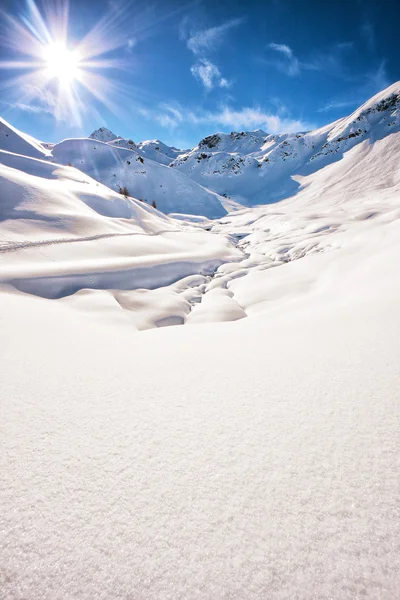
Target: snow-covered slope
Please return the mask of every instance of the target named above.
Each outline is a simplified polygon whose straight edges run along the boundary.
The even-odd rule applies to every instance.
[[[114,146],[130,149],[136,149],[141,156],[162,164],[167,165],[181,154],[190,150],[183,150],[168,146],[159,140],[147,140],[136,144],[132,139],[119,137],[105,127],[102,127],[94,132],[88,137],[96,140],[109,143]]]
[[[149,158],[155,161],[165,165],[169,165],[172,161],[180,155],[187,151],[185,150],[181,150],[174,147],[168,146],[159,140],[152,140],[138,143],[137,146],[139,152],[142,157]]]
[[[400,130],[400,84],[396,83],[372,98],[349,116],[316,130],[291,134],[268,134],[261,130],[250,132],[217,133],[204,138],[193,150],[180,150],[168,146],[157,140],[136,143],[128,138],[119,138],[103,128],[90,136],[107,141],[109,145],[137,151],[139,161],[149,159],[182,173],[205,188],[239,204],[251,206],[279,201],[299,191],[301,179],[331,163],[341,160],[347,151],[359,144],[370,144],[379,138]],[[180,212],[200,215],[201,207],[185,209],[184,202],[179,202],[179,207],[172,208],[163,201],[167,189],[148,189],[141,176],[132,178],[129,170],[125,169],[116,182],[108,176],[100,175],[100,180],[113,189],[126,185],[133,195],[150,199],[151,193],[162,212]],[[203,213],[209,217],[217,216],[214,209]],[[89,173],[99,180],[93,168]],[[150,178],[155,181],[160,177],[151,174]],[[188,191],[186,183],[183,196],[187,195]],[[139,170],[136,175],[145,175],[144,171]],[[160,176],[167,177],[162,171]],[[180,185],[175,181],[172,186]]]
[[[348,118],[312,134],[326,148],[296,175],[294,195],[277,204],[237,210],[218,220],[171,218],[132,198],[126,198],[72,167],[0,151],[0,349],[1,379],[0,523],[4,536],[1,553],[0,587],[3,599],[183,600],[193,599],[295,600],[397,600],[400,587],[398,473],[400,413],[399,402],[400,304],[400,141],[395,100],[385,92]],[[96,144],[97,167],[108,164],[110,150],[121,159],[129,151],[92,140],[71,140],[59,146],[86,159],[90,152],[79,144]],[[260,153],[281,144],[266,135]],[[351,136],[362,125],[368,134]]]
[[[215,134],[206,138],[194,149],[180,156],[170,166],[185,173],[196,181],[222,195],[226,195],[245,205],[266,204],[280,200],[295,193],[299,189],[298,178],[323,168],[327,164],[340,160],[346,152],[356,145],[373,143],[376,139],[400,131],[400,83],[396,83],[372,98],[351,115],[323,128],[305,133],[274,135],[268,135],[261,131],[224,134]]]
[[[226,260],[231,260],[240,254],[226,237],[214,236],[211,242],[207,233],[181,221],[173,220],[144,203],[112,191],[75,168],[0,150],[0,251],[1,263],[0,280],[11,282],[16,288],[45,297],[61,297],[85,288],[120,289],[152,288],[171,283],[190,275],[212,271]]]
[[[47,145],[20,131],[8,123],[0,117],[0,149],[17,154],[38,158],[43,158],[49,155],[50,151],[47,147]]]
[[[52,153],[53,159],[57,162],[63,164],[71,164],[112,189],[118,191],[126,187],[129,195],[144,201],[151,205],[154,201],[158,209],[165,213],[179,212],[195,215],[204,215],[210,218],[217,218],[227,214],[217,194],[204,188],[182,173],[147,158],[143,158],[134,148],[127,148],[116,146],[115,142],[108,144],[90,139],[68,139],[54,146]]]

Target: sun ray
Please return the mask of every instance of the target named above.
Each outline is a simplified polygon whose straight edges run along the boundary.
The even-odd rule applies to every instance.
[[[155,14],[154,7],[135,0],[124,2],[113,0],[111,7],[80,40],[74,40],[69,29],[69,0],[43,0],[43,9],[39,10],[35,0],[26,0],[25,9],[18,19],[0,10],[0,42],[11,49],[16,56],[14,60],[0,60],[0,69],[11,71],[26,71],[20,75],[15,74],[1,85],[1,89],[14,90],[18,99],[15,103],[16,107],[22,98],[30,98],[39,111],[40,105],[57,119],[69,120],[71,124],[82,125],[85,113],[96,111],[95,103],[99,103],[118,116],[128,118],[135,102],[143,103],[148,95],[147,90],[137,90],[132,83],[126,84],[123,78],[114,79],[115,71],[129,68],[130,74],[141,67],[135,53],[120,53],[121,58],[115,58],[115,53],[118,49],[131,48],[127,42],[132,39],[146,39],[159,26],[188,5],[185,1],[177,11],[159,10]],[[90,104],[89,96],[94,102]]]
[[[26,12],[17,19],[3,12],[3,26],[1,32],[2,42],[24,58],[0,61],[0,68],[10,70],[26,70],[24,74],[12,78],[2,85],[2,89],[18,87],[18,95],[39,102],[42,94],[57,119],[68,116],[77,125],[82,124],[82,115],[87,109],[87,102],[82,102],[81,96],[89,93],[109,109],[117,110],[118,105],[107,97],[106,90],[115,92],[118,88],[108,83],[109,79],[93,72],[109,69],[119,69],[123,67],[122,61],[104,55],[118,47],[126,44],[128,37],[122,34],[122,20],[126,18],[126,9],[115,11],[114,16],[106,15],[97,23],[81,42],[75,43],[69,39],[68,25],[69,7],[67,2],[46,5],[42,14],[34,0],[26,0]],[[40,87],[42,92],[36,92]]]

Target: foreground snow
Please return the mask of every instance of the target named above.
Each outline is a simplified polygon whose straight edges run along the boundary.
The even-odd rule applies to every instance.
[[[0,346],[2,407],[0,519],[3,542],[0,554],[0,590],[4,600],[122,599],[165,600],[210,599],[397,600],[400,587],[399,427],[400,283],[398,268],[400,257],[400,132],[383,133],[380,122],[368,138],[347,149],[340,158],[296,179],[297,193],[276,205],[240,209],[216,221],[190,216],[168,217],[137,200],[121,196],[74,168],[47,161],[48,148],[13,129],[14,145],[0,152],[0,326],[4,341]],[[99,136],[113,144],[111,131]],[[152,141],[145,151],[158,153]]]
[[[296,309],[276,311],[268,318],[250,318],[235,323],[171,328],[134,335],[124,311],[108,316],[101,302],[88,314],[72,311],[62,303],[8,293],[0,295],[2,332],[7,343],[2,351],[3,429],[1,517],[4,536],[2,549],[3,597],[9,599],[121,598],[166,599],[208,598],[395,599],[400,585],[398,476],[399,436],[399,285],[393,286],[392,255],[389,251],[367,261],[349,296],[346,278],[336,296],[323,302],[307,299]]]

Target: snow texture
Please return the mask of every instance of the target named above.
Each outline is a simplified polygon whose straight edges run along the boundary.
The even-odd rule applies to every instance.
[[[397,83],[372,99],[352,115],[318,131],[284,139],[309,147],[296,168],[286,171],[286,161],[275,156],[276,181],[293,185],[282,202],[254,207],[232,205],[236,210],[213,221],[190,210],[210,206],[204,198],[182,194],[182,214],[169,216],[134,198],[125,196],[102,184],[113,157],[141,156],[140,151],[169,153],[157,140],[132,146],[124,138],[67,140],[53,146],[36,141],[2,121],[0,155],[0,332],[1,389],[0,588],[3,600],[256,600],[398,600],[400,585],[399,429],[400,283],[400,140]],[[254,154],[283,143],[259,131],[232,138],[221,134],[199,146],[217,144],[206,152],[248,156],[245,176],[249,182]],[[191,179],[149,156],[148,185],[172,172]],[[310,139],[320,140],[309,156]]]

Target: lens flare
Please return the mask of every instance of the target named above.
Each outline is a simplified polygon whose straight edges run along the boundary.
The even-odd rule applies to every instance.
[[[143,106],[143,102],[155,99],[146,90],[138,88],[132,83],[132,74],[143,67],[136,50],[136,43],[150,37],[163,27],[165,22],[185,11],[191,0],[184,0],[171,8],[168,2],[155,8],[152,4],[137,0],[109,0],[109,9],[85,34],[80,40],[74,39],[74,21],[70,18],[68,0],[42,0],[42,11],[34,0],[25,0],[25,10],[16,17],[0,9],[0,44],[11,49],[9,60],[0,60],[0,69],[9,69],[11,76],[0,85],[3,100],[7,97],[7,103],[14,107],[33,112],[47,112],[55,118],[82,127],[86,117],[94,117],[100,121],[99,107],[104,106],[122,120],[131,119],[133,108]],[[129,68],[130,77],[116,77],[117,70],[123,71]],[[0,48],[2,56],[6,56],[4,48]]]
[[[21,70],[24,74],[14,75],[1,86],[11,94],[13,91],[16,99],[14,105],[39,107],[51,114],[58,120],[66,120],[81,127],[86,112],[97,113],[95,106],[87,101],[90,96],[111,111],[117,112],[119,103],[110,98],[117,91],[127,94],[127,87],[122,83],[115,84],[103,71],[125,68],[122,59],[110,58],[109,54],[120,48],[127,45],[132,33],[127,31],[127,11],[130,7],[128,2],[118,10],[114,4],[112,17],[107,14],[78,42],[71,39],[69,29],[69,10],[67,2],[43,5],[48,12],[41,13],[34,0],[27,0],[26,11],[19,18],[0,11],[0,41],[12,50],[13,60],[0,61],[0,68],[12,71]],[[135,67],[135,57],[130,53],[130,69]]]

